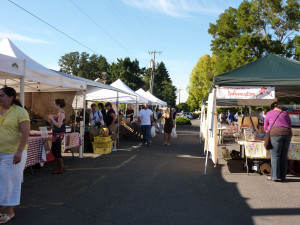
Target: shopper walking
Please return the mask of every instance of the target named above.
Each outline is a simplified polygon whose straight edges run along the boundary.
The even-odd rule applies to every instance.
[[[151,146],[150,141],[150,136],[151,126],[153,122],[154,118],[153,119],[153,114],[152,110],[150,110],[148,105],[146,102],[144,105],[144,108],[140,111],[138,116],[139,120],[140,124],[141,122],[141,126],[143,137],[143,145],[147,145],[149,147]]]
[[[162,118],[157,121],[158,124],[162,119],[165,119],[164,134],[164,145],[171,145],[171,133],[174,126],[173,120],[173,116],[172,115],[167,107],[166,108],[165,106],[164,111],[162,115]]]
[[[268,112],[265,118],[264,125],[264,129],[270,132],[270,138],[273,149],[270,150],[271,154],[271,166],[272,170],[271,173],[271,177],[268,177],[269,180],[278,181],[283,181],[286,179],[287,167],[287,156],[292,134],[291,127],[292,129],[290,117],[287,112],[281,110],[281,109],[277,101],[271,104],[271,111]]]
[[[66,131],[65,122],[64,124],[65,117],[65,113],[63,109],[64,106],[65,108],[65,103],[64,99],[55,99],[54,103],[53,101],[53,106],[56,112],[56,115],[49,115],[49,121],[52,126],[52,142],[51,151],[55,158],[57,164],[57,168],[52,170],[52,174],[62,174],[65,170],[65,168],[63,160],[61,153],[61,145],[64,138],[64,135]]]
[[[27,156],[27,144],[26,146],[30,131],[30,120],[27,112],[16,98],[16,91],[10,87],[4,87],[0,89],[0,205],[3,206],[0,210],[0,223],[5,223],[15,216],[14,207],[20,204],[21,186],[22,178]]]
[[[175,108],[173,108],[172,111],[173,124],[175,129],[176,129],[176,125],[177,113]]]

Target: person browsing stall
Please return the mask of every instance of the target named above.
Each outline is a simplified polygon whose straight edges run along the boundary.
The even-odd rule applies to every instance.
[[[27,112],[16,98],[16,91],[12,88],[6,86],[0,89],[0,204],[2,207],[0,210],[0,223],[6,223],[15,216],[14,207],[20,204],[21,186],[23,175],[23,171],[25,166],[27,155],[27,142],[30,132],[30,120]]]
[[[290,118],[287,112],[281,110],[280,106],[278,102],[271,103],[271,110],[266,115],[264,122],[264,129],[270,132],[270,138],[273,149],[270,149],[271,157],[271,166],[272,168],[270,177],[268,177],[269,180],[278,181],[283,181],[286,179],[287,167],[288,162],[287,157],[292,135],[292,127]]]
[[[100,127],[101,123],[99,122],[103,120],[103,118],[102,113],[98,110],[96,108],[96,104],[94,103],[91,104],[91,110],[92,108],[89,118],[89,122],[91,126],[96,126]]]
[[[53,103],[53,107],[55,110],[57,114],[55,115],[49,115],[49,122],[52,126],[52,142],[51,151],[55,158],[57,164],[57,168],[52,170],[52,174],[63,174],[65,168],[63,160],[61,153],[61,144],[64,138],[64,135],[66,131],[66,128],[64,123],[65,117],[65,113],[63,109],[64,106],[65,108],[65,103],[64,99],[56,99]]]
[[[134,112],[133,106],[131,105],[129,105],[126,111],[126,117],[129,118],[130,118],[130,122],[134,121],[133,120]]]
[[[258,130],[254,132],[254,136],[255,140],[263,140],[266,136],[267,134],[265,130],[264,129],[264,124],[260,123],[257,125]]]
[[[144,105],[144,108],[140,111],[138,116],[139,120],[140,124],[141,122],[141,126],[143,137],[143,145],[147,145],[149,147],[151,146],[150,142],[150,138],[151,126],[153,122],[154,118],[153,119],[153,114],[152,110],[150,110],[148,105],[146,102]]]
[[[104,103],[99,102],[101,103],[98,103],[98,107],[100,112],[101,112],[102,116],[102,119],[105,123],[106,111],[106,110],[103,104]]]
[[[116,145],[117,143],[117,125],[116,120],[117,122],[117,117],[115,112],[113,108],[112,109],[112,104],[109,102],[108,101],[105,105],[106,109],[107,109],[106,116],[106,122],[105,120],[106,125],[108,128],[111,134],[112,141],[114,142],[113,145],[112,151],[117,151]]]

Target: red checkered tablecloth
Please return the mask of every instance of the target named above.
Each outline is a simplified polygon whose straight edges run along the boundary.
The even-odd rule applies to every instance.
[[[25,168],[43,162],[42,156],[43,148],[44,148],[47,137],[35,136],[37,137],[32,136],[30,137],[29,138],[27,144],[28,144],[27,151],[27,160],[25,166]],[[73,140],[71,145],[65,147],[67,148],[64,149],[68,149],[82,145],[82,141],[79,133],[69,133],[65,134],[65,143],[67,143],[67,136],[72,135],[73,135]]]
[[[45,140],[45,138],[41,138],[40,136],[36,137],[29,137],[27,144],[28,144],[27,151],[27,158],[25,166],[25,168],[43,162],[42,157],[42,151],[44,146]]]
[[[73,136],[73,140],[71,144],[68,147],[66,144],[65,149],[68,149],[80,146],[82,145],[82,141],[80,135],[80,133],[68,133],[66,134],[65,135],[65,143],[67,143],[67,138],[70,134],[71,135]]]

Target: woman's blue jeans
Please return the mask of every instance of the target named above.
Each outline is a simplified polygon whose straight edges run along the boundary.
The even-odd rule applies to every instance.
[[[271,143],[273,147],[274,148],[270,150],[271,156],[271,169],[272,167],[271,174],[271,179],[274,180],[285,180],[288,166],[288,162],[287,157],[290,144],[291,140],[291,136],[276,136],[274,137],[270,137]]]

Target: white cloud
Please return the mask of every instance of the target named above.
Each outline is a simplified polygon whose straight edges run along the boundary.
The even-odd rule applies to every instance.
[[[18,33],[4,32],[0,32],[0,38],[8,38],[12,40],[16,40],[21,41],[32,43],[39,43],[43,44],[48,43],[47,41],[40,39],[33,38],[24,36],[25,35],[16,34]]]
[[[222,7],[222,1],[218,0],[210,0],[209,2],[206,0],[149,0],[122,0],[127,4],[131,6],[139,8],[148,10],[155,11],[174,17],[181,17],[181,18],[194,16],[192,15],[196,13],[217,15],[221,13],[225,9],[218,7],[221,5]]]

